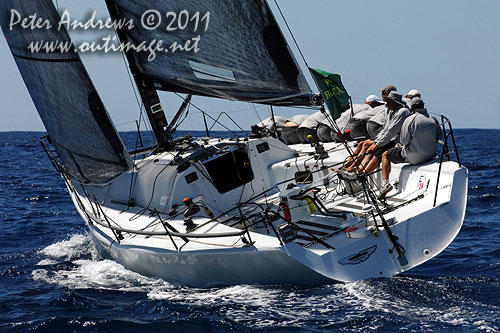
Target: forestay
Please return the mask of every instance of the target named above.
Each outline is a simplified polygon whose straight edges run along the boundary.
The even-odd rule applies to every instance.
[[[205,0],[192,1],[182,0],[107,0],[116,6],[120,19],[133,20],[134,29],[123,29],[129,40],[121,42],[137,45],[143,42],[147,45],[162,40],[166,50],[156,53],[153,61],[148,52],[136,52],[135,57],[138,66],[144,75],[155,84],[156,89],[251,102],[280,105],[290,104],[297,105],[311,105],[311,90],[290,50],[266,0],[221,1]],[[158,15],[152,18],[158,23],[146,29],[147,15]]]
[[[58,32],[59,16],[51,0],[1,0],[0,5],[0,23],[18,67],[46,129],[66,170],[73,176],[84,182],[99,184],[108,182],[130,168],[130,158],[107,113],[81,61],[79,55],[72,48],[67,52],[58,51],[50,53],[45,52],[31,53],[27,46],[34,42],[48,42],[71,43],[71,39],[63,26]],[[52,27],[38,29],[22,28],[18,24],[10,31],[11,10],[16,10],[23,18],[35,14],[39,17],[51,22]]]

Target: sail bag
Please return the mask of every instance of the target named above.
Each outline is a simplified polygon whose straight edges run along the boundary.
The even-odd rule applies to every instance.
[[[101,184],[106,183],[129,169],[131,160],[87,72],[73,46],[69,51],[54,50],[50,52],[44,51],[33,53],[27,48],[31,43],[42,42],[72,43],[64,26],[58,31],[60,18],[51,0],[1,0],[0,5],[0,23],[9,46],[34,103],[63,165],[70,175],[85,183]],[[31,15],[47,20],[51,23],[52,28],[22,28],[20,24],[10,27],[13,10],[23,18],[27,18]]]

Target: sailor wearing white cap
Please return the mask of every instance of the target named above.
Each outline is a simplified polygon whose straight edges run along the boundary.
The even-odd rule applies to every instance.
[[[370,104],[374,102],[380,103],[384,103],[383,102],[378,96],[374,95],[369,95],[365,100],[365,104]]]
[[[370,106],[362,110],[353,117],[346,126],[346,130],[349,130],[349,137],[353,140],[372,138],[379,132],[374,127],[379,127],[379,131],[381,128],[381,124],[373,124],[368,121],[379,112],[386,110],[385,105],[381,98],[375,95],[369,95],[365,100],[365,106]],[[374,134],[372,133],[377,132]]]
[[[406,98],[411,99],[415,97],[421,97],[421,93],[417,90],[415,89],[411,89],[413,90],[410,90],[406,96]]]

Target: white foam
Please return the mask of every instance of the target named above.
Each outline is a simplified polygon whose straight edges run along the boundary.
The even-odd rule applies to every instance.
[[[156,288],[160,288],[171,287],[171,285],[160,279],[149,278],[128,270],[121,265],[113,261],[107,260],[76,260],[72,262],[76,266],[69,270],[58,270],[52,271],[45,269],[33,270],[32,277],[36,280],[59,285],[67,288],[76,289],[99,289],[138,292],[147,292]]]
[[[47,247],[40,251],[40,254],[55,259],[63,259],[69,260],[80,257],[86,254],[93,254],[93,250],[88,235],[82,235],[78,234],[72,236],[69,240],[57,242]]]
[[[37,280],[73,289],[100,289],[133,292],[144,292],[150,300],[162,300],[190,306],[223,306],[227,318],[236,322],[245,322],[252,321],[251,326],[258,328],[272,327],[298,326],[312,317],[316,320],[334,323],[338,323],[340,319],[332,313],[342,312],[342,321],[357,321],[362,326],[364,317],[367,313],[384,313],[418,322],[424,327],[434,328],[434,323],[454,325],[490,332],[498,331],[493,322],[469,307],[466,297],[462,300],[450,299],[450,305],[443,307],[443,298],[447,298],[449,294],[447,281],[437,280],[430,281],[407,277],[401,277],[388,280],[363,281],[319,287],[318,292],[307,290],[243,285],[220,288],[202,289],[198,288],[176,287],[160,279],[147,277],[128,270],[121,265],[111,260],[101,260],[96,257],[88,236],[73,235],[70,239],[53,244],[40,251],[40,255],[45,256],[38,264],[39,268],[33,271],[32,277]],[[361,330],[383,329],[383,323],[371,322],[366,327],[357,327]],[[69,261],[70,265],[63,265]]]
[[[244,305],[244,304],[267,307],[265,306],[271,306],[273,297],[278,293],[278,290],[264,290],[258,287],[245,285],[238,285],[240,286],[235,286],[213,289],[179,288],[175,290],[161,290],[156,289],[147,294],[150,299],[175,301],[187,303],[194,305],[208,305],[232,302]]]
[[[57,264],[57,261],[50,259],[44,259],[42,260],[38,263],[35,265],[40,266],[48,266]]]
[[[149,292],[154,289],[156,290],[173,287],[162,279],[149,278],[128,270],[121,265],[113,261],[99,259],[96,252],[91,243],[88,235],[82,235],[78,234],[70,237],[70,239],[55,243],[39,251],[39,255],[48,257],[40,261],[36,266],[49,266],[70,261],[72,265],[65,269],[52,270],[49,268],[40,268],[32,272],[32,277],[36,280],[58,285],[69,288],[78,289],[101,289],[125,291],[130,291]]]

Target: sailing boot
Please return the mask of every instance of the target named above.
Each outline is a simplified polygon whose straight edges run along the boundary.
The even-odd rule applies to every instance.
[[[380,190],[380,193],[377,198],[379,201],[384,199],[389,192],[393,189],[393,185],[392,187],[391,183],[387,182],[385,185],[384,184]]]

